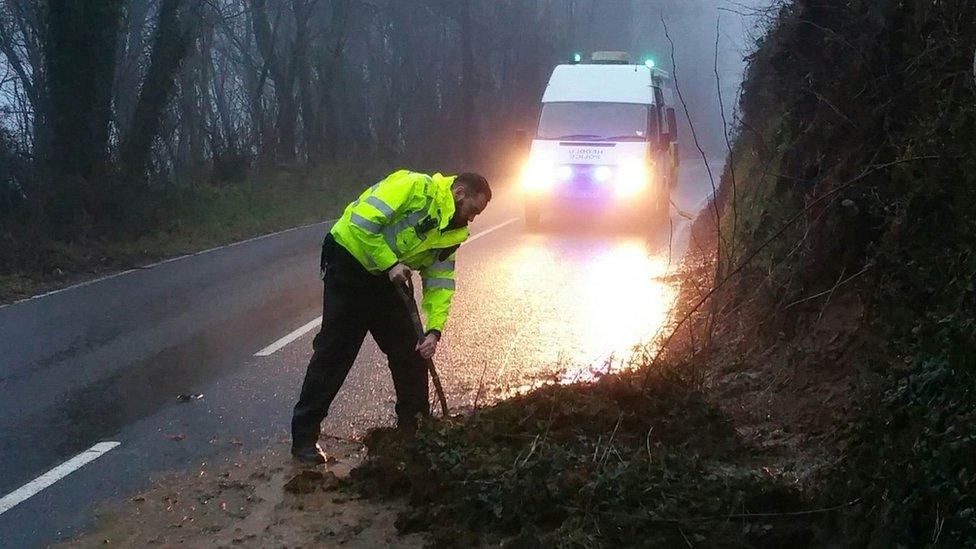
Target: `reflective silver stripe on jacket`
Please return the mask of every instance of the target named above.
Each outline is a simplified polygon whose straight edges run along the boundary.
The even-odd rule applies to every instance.
[[[351,223],[359,227],[372,233],[378,233],[382,228],[382,226],[361,216],[354,212],[351,212],[350,217]]]
[[[444,289],[455,290],[456,286],[454,280],[442,278],[431,278],[423,280],[423,284],[425,289],[430,288],[440,288]]]
[[[428,266],[428,271],[455,271],[455,261],[451,260],[446,261],[440,261],[433,263],[429,268]]]
[[[399,256],[402,253],[397,244],[396,237],[399,233],[418,224],[427,214],[427,209],[430,203],[428,199],[428,204],[423,210],[411,213],[393,225],[388,225],[382,228],[382,232],[385,241],[392,251]],[[418,232],[418,237],[422,240],[426,239],[426,235]]]
[[[384,239],[390,249],[399,257],[401,254],[396,241],[396,235],[397,233],[394,229],[394,227],[387,226],[382,231]]]
[[[373,193],[377,189],[382,182],[383,181],[376,183],[367,189],[371,193]],[[361,201],[358,197],[352,204],[353,207],[356,207]]]
[[[369,196],[365,198],[365,202],[375,208],[383,214],[387,219],[391,219],[394,214],[394,210],[388,205],[376,196]]]

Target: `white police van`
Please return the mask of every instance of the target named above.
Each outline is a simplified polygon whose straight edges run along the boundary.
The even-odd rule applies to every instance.
[[[677,131],[673,97],[667,73],[656,68],[650,60],[636,65],[625,52],[594,52],[587,62],[578,53],[574,64],[557,65],[553,71],[543,96],[540,120],[521,179],[526,224],[531,228],[538,227],[542,212],[557,210],[570,211],[577,215],[590,215],[595,210],[631,214],[649,224],[666,221],[669,211],[670,193],[677,180]]]

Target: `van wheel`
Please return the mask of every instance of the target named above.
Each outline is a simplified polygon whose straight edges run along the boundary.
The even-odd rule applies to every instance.
[[[526,227],[530,229],[538,229],[540,226],[540,214],[538,206],[534,205],[526,204],[524,208],[524,218]]]

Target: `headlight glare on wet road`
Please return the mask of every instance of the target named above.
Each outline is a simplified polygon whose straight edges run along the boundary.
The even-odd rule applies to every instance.
[[[646,342],[665,324],[674,302],[676,288],[667,276],[670,271],[667,248],[650,243],[643,237],[595,234],[582,229],[552,234],[532,234],[507,247],[469,281],[468,292],[458,297],[456,314],[467,318],[466,333],[492,334],[475,345],[473,335],[462,357],[456,358],[456,368],[444,368],[465,379],[474,388],[481,383],[481,370],[486,369],[485,382],[501,389],[491,398],[505,398],[551,380],[555,373],[560,383],[594,380],[591,366],[604,374],[637,367],[638,363],[629,361],[630,351],[635,344]],[[485,314],[479,296],[491,291],[493,314]],[[603,359],[611,355],[618,357],[613,365],[607,366]],[[482,368],[469,368],[469,364],[482,364]]]

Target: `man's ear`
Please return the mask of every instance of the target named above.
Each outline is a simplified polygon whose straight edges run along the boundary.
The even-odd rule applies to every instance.
[[[460,200],[466,197],[465,189],[463,185],[453,185],[452,188],[452,193],[456,200]]]

